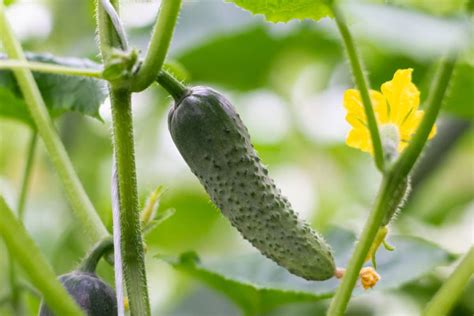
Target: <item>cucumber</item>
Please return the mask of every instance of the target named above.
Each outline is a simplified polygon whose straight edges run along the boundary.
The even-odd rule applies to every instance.
[[[331,250],[323,238],[297,217],[289,202],[275,185],[267,170],[260,160],[252,145],[248,131],[233,106],[224,96],[212,89],[198,86],[180,91],[176,89],[168,89],[175,99],[175,103],[169,111],[168,122],[172,138],[179,151],[193,173],[197,176],[214,203],[247,240],[263,254],[292,273],[308,280],[326,280],[335,275],[335,264]]]
[[[96,244],[89,254],[88,253],[77,270],[60,276],[58,279],[61,283],[87,316],[117,316],[117,302],[115,292],[113,288],[98,277],[95,272],[98,263],[101,257],[113,249],[113,242],[112,238],[106,238]],[[39,316],[54,316],[52,312],[43,300],[40,305]]]
[[[117,302],[115,296],[115,291],[107,284],[99,278],[95,273],[91,273],[79,271],[73,271],[73,272],[60,276],[59,280],[66,289],[71,297],[73,298],[87,316],[117,316]],[[39,316],[52,316],[54,315],[46,304],[42,302],[40,307]]]

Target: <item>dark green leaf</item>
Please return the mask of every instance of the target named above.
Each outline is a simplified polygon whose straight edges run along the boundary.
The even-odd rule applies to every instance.
[[[315,301],[330,297],[339,283],[334,278],[323,282],[308,281],[293,275],[258,253],[222,260],[213,264],[202,264],[194,252],[183,253],[178,259],[160,257],[178,269],[186,272],[217,290],[222,292],[243,309],[255,312],[268,311],[278,306],[292,302]],[[392,289],[417,278],[429,272],[436,266],[447,264],[453,259],[450,254],[433,244],[419,238],[404,236],[391,237],[391,242],[397,249],[392,252],[382,249],[377,253],[378,271],[382,277],[374,290]],[[355,234],[341,229],[333,229],[326,238],[335,250],[337,266],[344,267],[350,257],[355,239]],[[360,294],[364,291],[359,286],[353,293]]]
[[[66,112],[73,111],[96,118],[100,120],[99,111],[100,106],[107,96],[104,82],[93,78],[43,73],[34,72],[34,76],[51,116],[56,117]],[[4,93],[0,98],[0,115],[21,120],[23,122],[31,124],[31,118],[26,118],[24,111],[27,107],[23,100],[22,95],[12,72],[3,69],[0,73],[0,87],[4,90],[9,90],[11,95],[17,98],[16,106],[22,104],[23,110],[16,110],[6,109],[6,107],[11,107],[11,97],[7,99]],[[27,54],[27,59],[31,61],[47,63],[78,68],[84,68],[97,69],[99,66],[88,59],[56,57],[49,54]],[[0,56],[0,58],[5,58],[5,56]]]
[[[278,70],[278,75],[282,75],[279,62],[282,60],[299,58],[304,61],[310,58],[309,62],[318,59],[329,67],[333,66],[340,60],[341,52],[339,44],[327,34],[307,24],[303,24],[280,36],[275,36],[268,27],[260,25],[255,26],[227,36],[218,37],[175,57],[189,73],[192,81],[197,82],[215,83],[233,90],[252,90],[267,86],[274,72]],[[298,62],[292,66],[297,70]],[[210,62],[202,62],[206,59]]]

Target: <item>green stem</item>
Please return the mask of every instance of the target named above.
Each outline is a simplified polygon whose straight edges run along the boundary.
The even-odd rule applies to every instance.
[[[26,69],[14,69],[14,74],[39,134],[43,140],[49,155],[63,184],[65,191],[70,203],[78,218],[88,231],[88,234],[92,240],[98,240],[103,238],[108,235],[107,231],[94,208],[76,174],[65,149],[57,133],[54,125],[48,113],[46,106],[36,83],[30,70]],[[3,4],[0,3],[0,35],[6,51],[9,56],[20,61],[27,62],[24,53],[19,43],[14,36],[13,32],[6,18]]]
[[[409,173],[421,152],[436,119],[452,73],[454,61],[448,61],[443,64],[433,86],[426,111],[421,123],[412,141],[406,150],[410,153],[404,152],[398,161],[394,165],[385,175],[382,184],[375,206],[368,218],[363,231],[351,257],[346,271],[331,303],[328,311],[328,315],[343,315],[349,301],[360,271],[375,236],[384,218],[389,210],[396,192],[407,178]]]
[[[434,296],[426,307],[422,315],[427,316],[439,316],[448,315],[454,304],[462,293],[465,287],[474,273],[474,247],[471,247],[469,251],[462,260],[453,272]]]
[[[155,24],[147,52],[143,62],[132,84],[132,89],[135,93],[141,91],[148,87],[155,79],[162,67],[172,38],[174,29],[181,5],[181,0],[162,0],[159,14]]]
[[[50,308],[58,315],[83,315],[83,313],[57,279],[54,272],[41,252],[22,224],[16,218],[13,212],[0,195],[0,234],[3,238],[10,253],[28,276],[33,284],[43,295],[44,299]]]
[[[357,243],[341,282],[330,305],[327,315],[338,316],[343,315],[352,293],[352,291],[357,281],[360,270],[363,265],[368,252],[379,229],[382,221],[386,213],[386,205],[390,203],[392,194],[395,192],[399,184],[397,177],[389,176],[383,180],[373,211],[371,212]]]
[[[112,47],[121,48],[123,43],[122,42],[119,35],[117,33],[108,13],[109,10],[105,10],[102,4],[105,0],[96,0],[97,4],[96,14],[97,20],[97,30],[100,52],[102,56],[104,63],[108,58],[111,53],[112,53]],[[114,9],[118,12],[118,8],[119,0],[110,0],[110,3]]]
[[[434,82],[427,100],[427,107],[422,120],[418,128],[409,145],[402,154],[398,161],[396,161],[392,169],[405,176],[407,176],[410,171],[423,150],[424,146],[433,127],[441,107],[445,95],[448,88],[450,79],[453,73],[455,64],[455,57],[445,59],[441,65],[434,80]]]
[[[156,81],[169,93],[170,93],[173,98],[176,102],[177,102],[184,97],[183,96],[187,94],[188,90],[184,84],[183,84],[177,79],[167,72],[162,70],[162,72],[161,70],[156,78]]]
[[[17,60],[0,60],[0,69],[28,69],[36,72],[40,72],[65,75],[78,76],[89,77],[101,79],[102,77],[102,71],[93,69],[81,68],[76,68],[57,65],[45,63],[37,62],[32,62]]]
[[[28,146],[27,160],[26,160],[19,194],[17,207],[18,221],[23,222],[26,197],[28,191],[29,181],[30,181],[32,168],[37,141],[37,135],[34,131]],[[21,306],[21,292],[19,287],[17,283],[16,272],[13,256],[10,253],[9,260],[9,278],[11,293],[11,301],[16,314],[21,316],[23,313]]]
[[[102,256],[106,254],[111,250],[113,250],[113,241],[112,237],[108,237],[103,240],[98,242],[93,248],[85,257],[79,268],[80,271],[84,272],[95,273],[97,265]]]
[[[375,162],[378,169],[382,172],[384,172],[384,157],[382,145],[377,123],[369,93],[369,87],[363,71],[361,62],[356,49],[355,44],[346,23],[343,14],[334,2],[331,7],[338,28],[348,55],[355,80],[355,82],[359,90],[367,119],[367,123],[373,145]]]
[[[131,316],[147,316],[151,314],[149,302],[144,257],[144,250],[140,224],[136,174],[131,103],[131,93],[128,89],[115,87],[109,84],[112,113],[114,152],[118,182],[118,189],[121,237],[120,247],[125,283],[128,295]],[[104,62],[107,58],[106,54],[113,48],[119,48],[121,44],[118,40],[112,24],[107,13],[98,0],[97,5],[97,13],[98,19],[97,23],[101,52]],[[110,2],[118,12],[118,1],[114,0]]]
[[[25,209],[25,205],[28,188],[31,176],[31,174],[35,153],[37,142],[37,134],[35,130],[31,136],[31,138],[28,146],[27,159],[25,163],[24,171],[21,185],[21,189],[18,200],[18,216],[19,220],[23,222]]]
[[[134,154],[133,127],[131,107],[131,95],[129,91],[111,89],[111,95],[114,147],[118,180],[120,215],[122,264],[130,306],[131,315],[150,315],[150,308],[148,298],[147,282],[144,261],[144,251],[140,225],[138,196],[137,192],[136,173]]]

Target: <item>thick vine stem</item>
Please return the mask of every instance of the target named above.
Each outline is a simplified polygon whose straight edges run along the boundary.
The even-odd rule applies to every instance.
[[[422,315],[425,316],[439,316],[448,315],[453,305],[462,293],[465,287],[474,273],[474,247],[471,247],[469,251],[446,281],[427,305]]]
[[[343,315],[349,301],[359,273],[372,243],[380,226],[389,209],[390,204],[393,200],[393,196],[400,186],[406,179],[410,171],[413,167],[425,144],[429,134],[432,129],[441,106],[443,98],[449,85],[449,80],[452,74],[454,66],[454,60],[450,59],[443,63],[433,85],[424,117],[412,141],[406,150],[399,159],[392,168],[387,171],[384,177],[374,208],[368,218],[358,242],[348,264],[347,270],[343,278],[329,307],[328,315]]]
[[[22,224],[15,216],[13,212],[7,205],[2,196],[0,196],[0,234],[3,238],[10,254],[14,257],[16,262],[20,265],[28,276],[32,283],[42,294],[49,307],[58,315],[69,315],[74,316],[83,314],[81,310],[75,303],[57,279],[54,272],[41,252]]]
[[[355,81],[360,93],[364,109],[367,119],[367,127],[369,130],[373,146],[375,163],[377,167],[381,172],[385,171],[385,165],[383,149],[379,130],[369,94],[369,87],[363,71],[361,62],[354,42],[348,27],[347,26],[343,14],[334,2],[330,6],[332,11],[339,31],[343,40],[350,62]]]
[[[172,38],[174,29],[181,5],[181,0],[162,0],[159,14],[155,24],[147,52],[142,65],[141,66],[132,83],[132,89],[135,93],[141,91],[148,87],[155,79],[162,67]]]
[[[85,257],[79,268],[80,271],[84,272],[95,273],[97,265],[100,259],[111,250],[113,249],[113,237],[107,237],[96,244],[92,249]]]
[[[78,218],[88,231],[92,240],[98,240],[103,238],[109,234],[100,219],[77,176],[65,149],[57,133],[54,125],[50,117],[43,99],[30,70],[28,69],[14,69],[13,71],[30,113],[36,126],[38,133],[44,142],[45,146],[59,176],[62,181],[67,197]],[[25,56],[20,44],[16,39],[6,17],[3,5],[4,4],[0,3],[0,32],[1,38],[8,56],[19,61],[26,62]]]
[[[122,264],[130,306],[131,315],[150,315],[150,310],[145,267],[144,260],[144,251],[140,225],[136,176],[136,170],[134,154],[133,125],[131,107],[131,93],[126,90],[115,90],[111,88],[111,95],[114,147],[118,180],[121,236],[121,240]]]
[[[133,132],[133,124],[131,106],[131,93],[127,87],[119,87],[109,84],[109,89],[112,111],[114,154],[118,183],[118,189],[120,220],[121,237],[119,247],[115,247],[115,251],[121,251],[122,266],[130,307],[130,315],[145,316],[150,315],[150,311],[144,257],[144,251],[140,225],[135,160]],[[122,43],[118,37],[108,14],[102,6],[102,0],[97,0],[97,24],[102,57],[105,63],[112,49],[121,47]],[[118,13],[118,0],[111,0],[110,3]],[[117,266],[121,262],[115,262]]]
[[[120,235],[121,233],[120,243],[116,245],[116,250],[121,252],[122,263],[116,261],[116,267],[121,264],[124,275],[130,306],[131,315],[150,315],[150,310],[144,260],[144,252],[139,219],[135,160],[134,155],[133,124],[131,108],[131,92],[126,88],[119,88],[110,83],[109,90],[111,100],[113,124],[114,153],[118,184]],[[123,44],[118,37],[108,14],[102,5],[103,1],[97,1],[98,31],[102,56],[105,62],[113,48],[119,48]],[[118,11],[118,0],[112,0],[111,4],[114,10]],[[121,280],[116,280],[119,285]]]

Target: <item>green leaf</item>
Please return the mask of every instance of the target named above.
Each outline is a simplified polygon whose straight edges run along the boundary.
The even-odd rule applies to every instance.
[[[327,298],[333,294],[338,282],[335,278],[322,282],[308,281],[293,275],[258,253],[250,254],[218,261],[212,264],[202,264],[195,252],[188,252],[181,255],[178,259],[160,256],[164,260],[171,264],[177,269],[187,273],[226,295],[231,300],[245,310],[253,312],[261,312],[270,310],[278,306],[293,302],[315,301]],[[435,245],[420,238],[405,236],[395,236],[389,240],[396,248],[393,252],[382,249],[377,253],[378,271],[382,278],[373,290],[383,290],[392,289],[426,274],[437,266],[447,264],[454,259],[452,255]],[[326,237],[327,241],[333,246],[338,267],[345,267],[350,256],[355,240],[355,236],[352,232],[334,227]],[[365,291],[359,287],[354,291],[355,295],[359,295]]]
[[[235,303],[250,314],[266,312],[280,305],[296,302],[313,301],[330,297],[332,293],[316,294],[302,291],[284,290],[276,288],[270,288],[263,287],[231,277],[227,277],[225,274],[221,274],[200,264],[198,256],[195,252],[188,252],[182,254],[178,259],[163,257],[159,257],[172,265],[177,269],[185,272],[207,284],[219,291],[224,293]],[[251,269],[252,265],[247,267]]]
[[[10,90],[6,88],[0,86],[0,116],[13,119],[16,119],[26,123],[27,124],[33,126],[33,122],[32,121],[26,105],[23,100],[19,98]]]
[[[329,69],[336,66],[342,55],[340,46],[336,41],[323,31],[306,24],[302,24],[277,37],[270,27],[259,25],[249,27],[232,34],[213,38],[200,45],[187,50],[176,58],[188,72],[192,82],[204,82],[218,85],[234,90],[249,91],[268,86],[269,83],[282,76],[286,82],[291,81],[282,65],[288,65],[296,74],[304,66],[316,62],[326,65]],[[210,60],[210,63],[204,63],[203,60]]]
[[[238,6],[255,14],[263,14],[268,21],[276,23],[281,22],[287,22],[293,19],[300,19],[298,20],[309,19],[318,20],[322,18],[331,16],[331,12],[328,6],[324,2],[323,0],[228,0],[228,2],[233,2]]]
[[[57,117],[66,112],[78,112],[95,118],[101,120],[99,113],[99,108],[107,96],[104,82],[93,78],[42,73],[35,72],[34,76],[47,107],[50,113],[53,117]],[[10,93],[0,93],[0,116],[5,116],[17,119],[23,122],[31,125],[32,121],[29,114],[26,116],[24,111],[27,107],[12,72],[8,70],[2,70],[0,73],[0,89],[10,91]],[[89,68],[98,69],[99,65],[87,59],[56,57],[50,54],[31,54],[27,54],[27,59],[31,61],[47,63],[78,68]],[[9,109],[14,106],[23,108],[18,110]],[[4,55],[0,55],[0,59],[6,58]],[[12,97],[16,98],[13,104]]]

